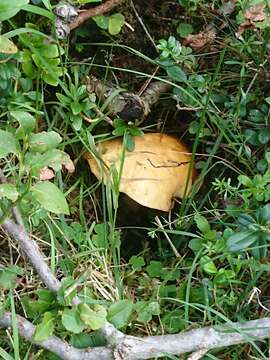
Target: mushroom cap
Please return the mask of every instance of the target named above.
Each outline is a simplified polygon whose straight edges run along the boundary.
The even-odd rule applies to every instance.
[[[174,136],[157,133],[149,133],[139,137],[134,137],[135,146],[132,152],[127,151],[123,152],[122,139],[119,138],[102,142],[98,144],[97,148],[102,161],[96,160],[89,152],[85,156],[94,175],[107,184],[112,178],[111,169],[113,165],[118,174],[122,171],[119,190],[140,204],[147,207],[166,211],[170,211],[172,204],[173,197],[183,198],[186,190],[186,196],[190,193],[193,181],[195,177],[195,171],[194,166],[188,177],[191,161],[191,154],[186,146],[175,138]]]

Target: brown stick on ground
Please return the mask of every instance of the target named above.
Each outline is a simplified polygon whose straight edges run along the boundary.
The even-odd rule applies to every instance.
[[[106,13],[110,11],[115,7],[119,5],[126,0],[109,0],[104,3],[100,5],[90,9],[80,12],[78,16],[75,20],[71,22],[69,26],[71,30],[75,29],[88,19],[92,17]]]

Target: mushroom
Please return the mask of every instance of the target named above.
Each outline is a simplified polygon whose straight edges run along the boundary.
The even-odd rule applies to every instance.
[[[98,179],[106,184],[113,180],[112,173],[112,165],[116,169],[118,174],[121,172],[121,178],[119,187],[119,191],[124,193],[141,205],[151,208],[169,212],[172,206],[173,197],[182,198],[191,192],[192,183],[196,176],[194,166],[190,171],[191,163],[191,154],[186,146],[175,138],[174,136],[157,133],[149,133],[139,137],[134,137],[135,145],[134,150],[130,152],[126,150],[123,152],[122,139],[118,138],[102,142],[98,144],[97,148],[100,155],[100,159],[95,158],[91,154],[87,153],[85,157],[89,164],[91,170]]]

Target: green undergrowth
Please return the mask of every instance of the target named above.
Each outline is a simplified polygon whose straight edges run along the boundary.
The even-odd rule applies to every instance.
[[[61,41],[55,37],[55,1],[2,0],[0,6],[1,35],[0,42],[0,166],[8,182],[0,185],[0,223],[11,216],[14,205],[20,209],[25,225],[44,253],[52,271],[63,284],[57,295],[47,290],[20,252],[16,242],[3,230],[0,234],[1,247],[0,274],[0,314],[6,310],[22,315],[37,325],[34,340],[42,341],[52,334],[60,336],[79,348],[104,344],[99,330],[108,320],[123,332],[137,336],[179,333],[184,330],[236,321],[245,321],[267,316],[269,310],[270,178],[270,94],[269,90],[270,4],[268,0],[208,1],[187,0],[136,2],[137,9],[143,18],[155,47],[139,25],[127,2],[107,15],[90,20]],[[188,145],[198,174],[190,196],[176,201],[173,209],[168,213],[148,209],[138,205],[119,192],[120,173],[112,172],[112,185],[105,186],[96,180],[84,158],[84,152],[90,152],[98,159],[97,143],[109,139],[123,137],[123,152],[132,151],[135,137],[148,132],[172,133]],[[131,124],[110,113],[108,106],[121,88],[138,93],[146,81],[162,81],[172,86],[142,123],[139,118]],[[18,335],[15,319],[12,334],[1,329],[0,340],[0,357],[4,359],[58,359],[54,355],[27,343]],[[269,343],[251,342],[209,352],[202,359],[226,359],[269,358]],[[105,102],[100,101],[94,92],[87,92],[86,77],[91,75],[114,84],[116,89]],[[205,35],[204,43],[195,44],[189,39],[202,31]],[[250,8],[262,4],[259,21]],[[78,293],[83,303],[73,307],[72,300]],[[113,120],[113,127],[106,122],[107,117]],[[176,359],[168,353],[163,359]]]

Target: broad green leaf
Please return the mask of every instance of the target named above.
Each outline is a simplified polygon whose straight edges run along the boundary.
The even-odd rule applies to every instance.
[[[47,210],[57,214],[64,214],[69,215],[69,210],[67,202],[63,194],[56,185],[48,181],[43,182],[39,182],[34,185],[31,190],[32,194],[36,201],[38,201],[42,207],[43,207]]]
[[[238,181],[242,184],[247,187],[252,187],[253,185],[252,181],[248,176],[244,175],[239,175],[238,177]]]
[[[38,153],[28,152],[25,157],[25,165],[28,171],[31,169],[36,172],[45,167],[49,167],[56,171],[60,171],[63,165],[69,172],[74,172],[74,165],[69,155],[62,151],[58,149],[51,149],[42,154]],[[39,176],[36,173],[35,176]]]
[[[17,281],[17,275],[23,275],[23,271],[20,267],[13,265],[0,270],[0,289],[11,289],[15,288],[17,284],[16,279]]]
[[[85,304],[80,304],[79,303],[78,308],[80,315],[81,320],[88,326],[93,330],[97,330],[101,328],[105,325],[107,313],[105,308],[103,306],[99,305],[94,305],[92,310],[89,305]]]
[[[125,19],[123,15],[119,13],[118,13],[111,15],[109,18],[108,30],[111,35],[115,35],[119,33],[121,30],[121,29],[125,22]]]
[[[202,239],[194,238],[189,241],[188,247],[196,253],[197,252],[201,249],[202,249],[203,245],[203,241]]]
[[[204,271],[208,274],[216,274],[218,271],[214,263],[209,256],[203,256],[200,260],[200,265]]]
[[[80,114],[81,110],[82,112],[82,108],[79,102],[75,101],[76,102],[72,102],[70,105],[73,115],[77,115]]]
[[[109,307],[108,312],[108,321],[112,323],[118,329],[123,327],[127,325],[131,314],[133,309],[133,302],[130,300],[121,300],[115,303],[114,303]]]
[[[38,342],[46,340],[51,336],[52,336],[54,329],[55,325],[54,320],[54,315],[50,312],[46,312],[43,317],[42,322],[36,326],[36,328],[35,332],[33,336],[33,340]]]
[[[232,270],[226,270],[222,268],[223,269],[220,269],[214,278],[214,284],[216,285],[220,285],[222,286],[230,284],[230,280],[235,279],[235,272]]]
[[[135,309],[138,314],[138,320],[145,324],[151,320],[153,315],[159,315],[160,313],[160,308],[158,303],[154,301],[138,301],[134,306]]]
[[[50,131],[48,132],[42,132],[35,134],[33,134],[30,138],[30,146],[32,150],[38,152],[42,153],[46,151],[57,147],[61,141],[62,139],[60,135],[54,131]]]
[[[13,134],[12,134],[9,132],[2,130],[0,130],[0,158],[2,158],[6,156],[11,153],[16,154],[18,154],[19,145]]]
[[[146,268],[146,270],[149,276],[152,277],[158,277],[162,275],[163,271],[163,267],[161,262],[153,260],[154,261],[150,261],[150,263]]]
[[[243,231],[235,233],[228,238],[227,243],[228,250],[232,252],[237,252],[242,251],[248,248],[254,243],[258,240],[259,234],[259,232],[252,231],[248,230],[244,231]]]
[[[61,317],[62,319],[62,323],[66,330],[76,334],[80,333],[84,330],[85,326],[81,319],[80,318],[78,310],[75,308],[70,309],[66,308],[65,308],[63,312]]]
[[[14,16],[20,11],[23,6],[29,3],[29,0],[1,0],[0,3],[0,21],[3,21],[13,17]]]
[[[192,33],[193,32],[193,28],[191,24],[187,23],[179,23],[178,28],[177,26],[177,30],[178,34],[182,37],[185,37]]]
[[[109,25],[109,18],[107,16],[101,15],[99,15],[92,18],[95,22],[96,22],[97,26],[104,30],[107,30]]]
[[[202,233],[205,233],[211,230],[210,226],[206,218],[200,215],[201,214],[196,214],[194,218],[195,221],[197,226]]]
[[[135,271],[140,271],[145,264],[144,258],[141,256],[137,256],[133,255],[129,260],[129,265],[130,263]]]
[[[18,50],[15,44],[10,40],[5,37],[6,36],[0,35],[0,53],[7,54],[13,54],[17,53]]]
[[[185,73],[180,67],[179,65],[173,65],[175,66],[170,66],[166,68],[167,73],[170,78],[178,82],[185,82],[187,81],[187,77]]]
[[[59,56],[59,55],[63,53],[63,49],[58,47],[58,45],[56,44],[46,44],[39,46],[38,50],[41,56],[43,56],[47,58],[55,58]]]
[[[0,184],[0,199],[4,197],[12,201],[13,202],[17,200],[19,194],[17,190],[15,185],[13,184],[7,183],[3,183],[5,184]]]
[[[270,204],[267,204],[261,208],[257,211],[261,220],[264,222],[268,222],[270,219]]]
[[[262,128],[264,129],[260,129],[258,135],[258,140],[259,140],[261,144],[265,145],[266,144],[270,141],[270,129],[268,128]]]
[[[36,125],[36,121],[34,117],[29,113],[25,111],[12,111],[11,110],[10,115],[18,121],[21,127],[25,132],[25,133],[29,133],[33,131],[34,130]]]

